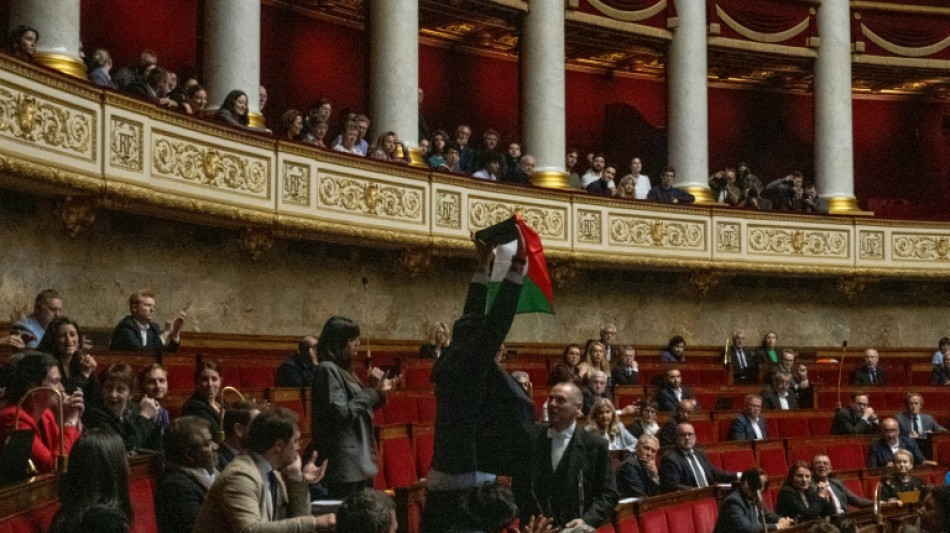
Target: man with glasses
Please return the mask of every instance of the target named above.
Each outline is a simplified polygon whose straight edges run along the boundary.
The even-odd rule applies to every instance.
[[[695,430],[690,423],[682,423],[677,426],[675,448],[665,455],[661,461],[659,476],[662,492],[669,492],[699,488],[704,488],[717,483],[730,483],[739,479],[738,473],[721,470],[712,465],[704,453],[700,450],[695,448],[696,442]]]
[[[733,420],[729,430],[728,440],[763,440],[767,438],[767,430],[765,421],[761,414],[763,403],[761,396],[750,394],[745,397],[745,408],[743,412]]]

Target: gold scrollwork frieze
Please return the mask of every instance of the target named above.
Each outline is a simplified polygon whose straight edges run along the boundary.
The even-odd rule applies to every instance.
[[[8,84],[0,88],[0,135],[72,157],[80,157],[84,160],[96,161],[96,121],[95,112],[80,108],[45,96],[35,95],[24,89]]]
[[[185,181],[233,192],[249,193],[262,198],[270,198],[270,171],[268,161],[262,157],[244,154],[218,147],[201,145],[188,140],[153,131],[152,156],[154,172],[162,177]]]
[[[950,254],[950,238],[945,235],[892,234],[892,255],[895,260],[910,261],[947,261]]]
[[[612,214],[609,219],[610,243],[620,245],[630,245],[640,247],[659,247],[673,249],[685,249],[701,251],[706,249],[706,223],[676,220],[662,220]]]
[[[469,197],[469,226],[473,229],[482,229],[498,223],[512,216],[516,211],[520,213],[523,221],[541,236],[563,240],[567,240],[567,216],[566,209],[526,205],[482,199],[474,199]]]
[[[421,223],[425,222],[425,190],[420,187],[401,186],[391,183],[330,174],[320,172],[318,176],[319,203],[321,208],[330,207],[365,215],[378,216]]]
[[[818,257],[846,258],[850,256],[849,234],[844,231],[835,231],[811,229],[790,229],[766,227],[748,227],[749,252],[759,254]]]

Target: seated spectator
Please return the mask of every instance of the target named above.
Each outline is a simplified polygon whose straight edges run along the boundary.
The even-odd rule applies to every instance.
[[[790,410],[799,408],[798,398],[792,389],[792,375],[782,371],[772,374],[772,383],[761,391],[761,396],[763,400],[763,408],[767,409]]]
[[[160,450],[163,437],[170,424],[170,418],[168,410],[162,404],[166,397],[168,388],[167,373],[166,369],[156,362],[142,369],[138,376],[138,382],[140,394],[140,400],[147,398],[155,401],[157,405],[157,412],[154,429],[151,433],[152,437],[143,444],[143,448],[150,450]],[[143,409],[141,401],[133,405],[136,414],[141,414]]]
[[[786,211],[796,210],[796,203],[802,198],[803,192],[804,177],[800,171],[794,171],[784,177],[770,182],[762,192],[761,196],[770,200],[775,210]]]
[[[20,25],[13,28],[10,34],[10,44],[13,55],[18,59],[31,63],[34,61],[39,38],[37,29],[24,25]]]
[[[832,472],[832,465],[830,459],[827,455],[815,455],[812,460],[813,481],[820,496],[829,499],[835,508],[835,514],[843,514],[847,512],[849,506],[860,508],[866,508],[874,506],[872,501],[856,495],[840,480],[831,476]]]
[[[219,402],[218,398],[222,387],[222,382],[218,366],[213,360],[203,360],[199,354],[199,361],[194,372],[194,392],[182,407],[181,415],[191,415],[200,417],[208,421],[214,438],[219,443],[222,429],[221,424],[222,412],[224,408]]]
[[[460,160],[460,148],[456,143],[451,142],[446,145],[444,152],[444,162],[434,169],[439,171],[453,173],[457,172],[457,168]]]
[[[146,74],[157,65],[158,61],[157,55],[153,50],[145,49],[140,55],[139,63],[136,66],[124,67],[118,70],[112,77],[114,82],[120,90],[126,90],[128,86],[137,81],[144,82]]]
[[[942,364],[945,357],[950,351],[950,337],[943,336],[938,342],[938,350],[934,354],[932,358],[932,364],[936,366]]]
[[[590,158],[590,167],[586,173],[581,177],[582,187],[586,190],[587,187],[593,183],[601,179],[603,173],[606,165],[606,160],[604,154],[595,154],[591,160]]]
[[[679,402],[671,419],[667,421],[661,429],[658,436],[661,447],[672,446],[676,444],[676,429],[679,424],[689,422],[696,407],[696,402],[692,399],[685,399]]]
[[[831,435],[841,435],[872,434],[877,432],[878,426],[878,418],[873,408],[870,407],[868,395],[863,393],[854,393],[852,397],[850,408],[840,408],[835,414],[831,430]]]
[[[428,138],[420,138],[419,143],[419,149],[421,153],[424,160],[427,162],[431,153],[431,144]]]
[[[669,340],[667,348],[662,351],[660,357],[661,362],[685,362],[685,348],[686,346],[684,338],[678,335],[673,337]]]
[[[240,90],[233,90],[226,95],[222,104],[215,113],[213,117],[215,121],[234,127],[245,129],[250,129],[249,122],[249,107],[247,94]]]
[[[370,148],[365,138],[369,128],[370,122],[367,116],[354,113],[342,113],[341,115],[353,118],[348,118],[344,123],[343,132],[336,137],[331,145],[335,148],[340,145],[346,143],[344,138],[350,127],[350,122],[355,123],[357,130],[357,137],[352,147],[349,151],[355,155],[366,156],[370,153]]]
[[[864,353],[865,365],[856,368],[852,376],[852,385],[885,385],[887,381],[886,373],[882,369],[878,367],[879,355],[876,350],[869,348]]]
[[[736,185],[743,191],[744,195],[753,190],[757,193],[761,192],[763,188],[761,181],[755,174],[751,173],[748,164],[744,161],[739,161],[736,167],[737,173]]]
[[[621,199],[630,200],[636,199],[636,181],[634,177],[630,175],[622,177],[616,189],[616,197]]]
[[[131,367],[124,363],[117,363],[109,366],[100,376],[102,393],[99,401],[93,402],[83,415],[83,423],[90,428],[98,428],[118,434],[122,439],[127,452],[132,452],[142,447],[144,443],[152,439],[152,434],[156,429],[155,421],[158,413],[158,401],[144,396],[139,403],[138,414],[129,406],[134,378]]]
[[[709,177],[708,184],[712,192],[712,196],[717,203],[735,207],[742,200],[742,190],[736,185],[736,172],[733,167],[728,166]]]
[[[45,289],[36,296],[32,313],[16,321],[11,328],[12,333],[20,335],[27,349],[36,349],[43,338],[48,327],[53,320],[62,316],[64,307],[62,298],[58,292],[52,289]]]
[[[280,116],[280,127],[279,132],[283,140],[296,141],[300,140],[301,133],[303,128],[303,123],[302,114],[297,109],[289,109]]]
[[[95,373],[97,363],[94,357],[86,352],[84,338],[76,322],[66,317],[58,317],[51,322],[37,350],[43,352],[51,354],[58,362],[60,375],[66,391],[71,394],[78,389],[82,390],[87,402],[93,402],[99,393],[98,379]]]
[[[188,95],[190,90],[194,87],[199,85],[197,74],[189,73],[182,77],[181,83],[177,83],[177,77],[174,83],[170,83],[174,88],[169,91],[168,97],[178,103],[179,110],[188,114],[195,114],[188,110]],[[173,72],[169,77],[174,76]]]
[[[932,415],[923,413],[921,411],[923,403],[923,398],[920,393],[910,392],[905,397],[905,411],[894,416],[900,427],[900,435],[914,439],[928,439],[931,434],[947,432],[947,429],[937,423]]]
[[[223,420],[224,426],[224,440],[219,443],[216,465],[218,471],[223,471],[228,464],[237,456],[246,451],[247,445],[247,432],[251,422],[261,412],[255,400],[240,400],[231,404],[225,411]],[[213,435],[216,440],[219,436]]]
[[[314,134],[317,124],[322,122],[327,129],[331,119],[332,111],[332,102],[325,97],[321,97],[308,108],[304,126],[304,132],[305,142],[313,142],[317,139]],[[326,132],[325,131],[320,137],[321,141]]]
[[[660,429],[657,423],[657,406],[655,402],[646,402],[642,407],[640,411],[640,417],[632,423],[628,429],[635,438],[640,439],[643,435],[653,436],[657,435]]]
[[[84,533],[101,530],[91,530],[83,527],[86,511],[98,505],[114,506],[121,510],[126,522],[132,524],[133,513],[129,495],[129,467],[126,451],[121,439],[117,434],[100,429],[90,431],[81,437],[73,447],[67,472],[60,480],[59,491],[61,505],[52,520],[49,533]]]
[[[496,174],[500,180],[506,173],[504,154],[499,150],[500,136],[499,132],[492,128],[488,128],[482,135],[482,142],[478,154],[480,168],[487,168],[487,158],[497,156],[499,164],[499,168]],[[488,154],[495,154],[491,156]]]
[[[776,501],[776,514],[793,519],[797,522],[802,522],[832,516],[835,509],[833,503],[821,495],[812,484],[812,474],[807,463],[800,461],[792,465],[784,484],[778,494]]]
[[[389,131],[380,135],[372,148],[370,148],[370,157],[374,159],[390,162],[397,162],[406,164],[410,164],[410,153],[402,141],[398,140],[396,133],[392,131]]]
[[[931,385],[940,386],[945,386],[950,385],[950,357],[943,358],[942,363],[933,367],[931,374],[930,381]]]
[[[893,453],[893,464],[895,472],[891,475],[881,479],[880,500],[883,502],[896,503],[920,501],[921,492],[927,488],[927,484],[920,478],[911,474],[913,467],[914,458],[912,453],[906,450],[900,449]]]
[[[615,356],[614,347],[618,332],[617,328],[614,324],[608,323],[601,326],[599,337],[600,341],[604,346],[605,353],[607,361],[610,362],[614,354]]]
[[[715,527],[712,533],[758,533],[765,530],[786,529],[795,523],[791,518],[781,517],[766,508],[762,496],[768,488],[768,476],[757,466],[742,473],[739,488],[733,491],[721,502]],[[766,524],[760,524],[760,517],[764,517]]]
[[[745,397],[745,408],[743,412],[732,421],[728,436],[728,440],[763,440],[767,439],[767,430],[766,423],[761,414],[762,406],[762,399],[759,395],[750,394]]]
[[[113,64],[111,57],[108,51],[104,49],[97,49],[92,56],[90,65],[91,69],[88,76],[90,82],[99,87],[113,89],[117,88],[110,75]]]
[[[585,189],[589,193],[602,196],[611,197],[616,193],[616,187],[613,181],[616,175],[616,167],[612,165],[606,165],[599,179],[589,184]]]
[[[298,344],[298,350],[285,359],[278,368],[276,383],[276,387],[311,387],[317,363],[316,350],[317,341],[315,337],[308,335],[301,338]]]
[[[826,201],[818,195],[817,189],[815,183],[808,183],[804,185],[802,195],[800,200],[796,202],[796,210],[806,213],[813,214],[828,214],[828,207]]]
[[[568,180],[569,188],[577,190],[583,190],[582,180],[576,169],[577,164],[579,157],[579,152],[575,149],[568,149],[566,156],[566,170],[569,174]]]
[[[638,439],[631,435],[620,421],[613,403],[607,398],[602,397],[595,401],[589,411],[586,429],[592,433],[603,437],[608,444],[608,449],[612,451],[617,450],[624,450],[633,452]]]
[[[185,93],[186,100],[183,109],[186,114],[197,116],[202,116],[207,106],[208,99],[207,92],[202,86],[197,83],[188,87]]]
[[[333,150],[353,155],[362,156],[357,145],[359,138],[359,127],[356,123],[351,121],[345,127],[345,131],[341,134],[342,138],[340,143],[333,146]]]
[[[530,380],[530,376],[527,372],[521,371],[515,371],[511,373],[511,376],[515,381],[525,392],[529,398],[532,397],[533,391],[533,386]]]
[[[490,151],[482,154],[482,167],[471,176],[475,178],[490,181],[498,181],[498,177],[501,167],[501,156],[493,151]]]
[[[576,344],[568,344],[562,353],[562,361],[553,368],[549,376],[548,385],[552,386],[558,383],[569,381],[579,384],[583,381],[579,373],[581,360],[581,347]]]
[[[393,533],[397,532],[398,524],[393,500],[386,492],[366,489],[347,496],[336,511],[336,531],[351,533]]]
[[[198,512],[193,531],[197,533],[290,532],[315,531],[335,526],[335,517],[331,514],[314,517],[311,512],[308,483],[317,483],[324,476],[326,461],[318,468],[314,463],[315,455],[303,462],[298,454],[300,431],[297,415],[288,409],[276,407],[262,412],[250,425],[248,439],[248,452],[240,455],[216,478]]]
[[[474,149],[468,144],[471,136],[471,129],[468,125],[462,124],[457,127],[454,142],[459,146],[460,152],[460,158],[457,167],[453,168],[453,172],[458,173],[471,174],[476,170],[480,163],[478,155]]]
[[[696,436],[693,426],[686,422],[676,425],[675,446],[661,460],[659,472],[660,484],[663,492],[671,492],[696,488],[704,488],[717,483],[730,483],[738,480],[739,476],[737,472],[725,471],[714,466],[700,449],[696,448]]]
[[[622,197],[642,200],[646,199],[651,189],[651,183],[649,177],[642,173],[642,163],[640,157],[635,157],[631,159],[630,168],[632,171],[621,179],[621,188],[627,183],[632,184],[632,188],[629,192],[625,192]],[[633,196],[629,196],[632,192]]]
[[[170,427],[164,443],[165,468],[155,496],[155,511],[160,533],[190,533],[194,524],[199,509],[217,473],[215,469],[215,458],[218,447],[211,434],[208,422],[204,419],[192,416],[184,416],[177,419]]]
[[[584,361],[578,366],[577,373],[584,382],[588,381],[591,374],[595,369],[604,372],[608,377],[610,372],[609,361],[606,356],[606,346],[603,342],[591,340],[587,343],[587,347]]]
[[[762,365],[776,365],[779,361],[779,357],[782,352],[781,348],[777,348],[777,334],[771,330],[763,338],[762,343],[755,351],[755,359]]]
[[[660,489],[658,469],[655,462],[655,457],[659,450],[659,441],[651,435],[644,435],[637,440],[634,453],[625,460],[618,468],[616,474],[617,486],[620,498],[641,498],[657,495]]]
[[[665,167],[661,174],[661,184],[651,189],[647,197],[648,201],[663,203],[682,204],[690,204],[695,202],[695,197],[691,194],[683,190],[673,186],[673,182],[675,175],[675,170],[671,167]]]
[[[625,345],[620,348],[620,361],[613,368],[611,372],[611,380],[613,386],[624,385],[639,385],[639,377],[638,364],[635,359],[636,357],[636,349],[631,345]]]
[[[419,357],[426,359],[437,359],[441,356],[443,348],[448,347],[451,343],[451,332],[447,325],[443,322],[438,322],[431,327],[429,339],[427,343],[420,346]]]
[[[769,211],[773,210],[773,205],[771,200],[762,196],[760,192],[753,188],[744,191],[743,199],[736,206],[739,207],[756,210]]]
[[[502,180],[508,182],[513,181],[516,171],[519,167],[522,156],[522,148],[520,142],[510,142],[507,147],[506,152],[503,156],[503,169]]]
[[[601,399],[609,399],[613,396],[608,388],[608,379],[607,374],[603,371],[598,369],[590,372],[587,378],[587,386],[582,388],[583,396],[583,403],[582,414],[587,416],[590,412],[594,403]]]
[[[740,330],[736,330],[732,337],[732,342],[728,350],[727,358],[732,369],[733,380],[735,384],[748,384],[758,382],[758,364],[752,352],[748,351],[744,344],[746,337],[745,331]]]
[[[881,437],[870,444],[868,451],[867,464],[869,468],[880,468],[893,466],[894,453],[900,449],[910,452],[914,465],[936,465],[936,462],[926,460],[914,439],[900,435],[899,423],[893,418],[885,418],[879,425]]]
[[[524,154],[519,160],[516,166],[508,169],[506,177],[503,181],[523,185],[532,185],[531,177],[534,171],[536,162],[535,157],[529,154]]]
[[[814,396],[810,381],[808,377],[808,369],[806,364],[798,361],[795,365],[795,370],[792,375],[793,379],[793,387],[797,396],[800,408],[812,408],[814,403]]]
[[[158,324],[153,321],[155,310],[155,293],[149,290],[138,290],[129,297],[130,314],[117,324],[113,332],[109,350],[120,351],[144,351],[159,356],[164,352],[176,352],[179,346],[182,327],[187,314],[185,310],[180,310],[173,319],[166,322],[164,328],[159,328]]]
[[[444,155],[449,139],[448,133],[443,130],[438,130],[432,134],[429,146],[429,153],[426,160],[429,167],[438,169],[445,164],[445,159]]]
[[[57,396],[48,390],[41,390],[25,398],[28,391],[40,386],[52,387],[64,393],[58,362],[50,355],[38,352],[27,352],[20,360],[6,368],[4,378],[6,389],[3,396],[12,401],[0,411],[0,449],[5,445],[8,437],[16,430],[34,430],[31,461],[40,473],[52,472],[60,455],[61,442],[64,454],[68,454],[81,433],[81,418],[84,408],[83,395],[81,389],[63,397],[63,429],[58,426],[56,411],[58,407]],[[17,419],[17,405],[21,401],[23,406]]]
[[[685,399],[695,399],[691,389],[682,386],[682,376],[681,371],[677,368],[671,368],[666,371],[664,385],[658,389],[656,395],[658,408],[662,412],[667,412],[671,411],[678,406],[681,401]]]
[[[127,92],[143,97],[158,106],[173,109],[178,109],[178,104],[167,96],[169,81],[169,73],[164,69],[160,67],[154,67],[148,72],[143,81],[137,80],[125,88]]]

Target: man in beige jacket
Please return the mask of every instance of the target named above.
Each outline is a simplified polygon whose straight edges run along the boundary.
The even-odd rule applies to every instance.
[[[317,517],[311,516],[308,483],[316,483],[322,478],[326,468],[326,460],[319,466],[315,466],[316,453],[304,465],[298,454],[300,433],[297,415],[288,409],[278,407],[262,411],[252,422],[248,430],[247,451],[237,456],[216,479],[199,511],[193,533],[302,533],[331,528],[336,524],[333,514]]]

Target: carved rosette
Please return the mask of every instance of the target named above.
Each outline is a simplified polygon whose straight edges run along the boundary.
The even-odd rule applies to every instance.
[[[98,204],[98,199],[90,196],[81,196],[77,197],[67,196],[57,201],[54,211],[54,215],[59,219],[70,238],[74,238],[78,233],[88,227],[95,221]]]
[[[841,231],[813,230],[792,230],[780,228],[762,227],[750,228],[749,235],[749,248],[751,252],[787,255],[796,255],[820,257],[848,257],[848,233]]]
[[[273,247],[275,240],[272,231],[257,228],[247,227],[241,233],[238,243],[242,250],[248,253],[252,259],[256,261],[261,254],[269,250]]]
[[[455,229],[461,229],[461,207],[462,199],[460,193],[451,191],[439,190],[436,193],[436,218],[435,222],[437,226]]]
[[[187,141],[163,137],[157,137],[153,143],[152,149],[154,170],[165,177],[180,179],[230,191],[254,193],[259,196],[266,196],[268,192],[269,173],[266,160],[222,151],[217,148],[197,145]]]
[[[854,298],[859,294],[865,291],[869,285],[878,281],[876,278],[860,276],[854,276],[850,277],[841,277],[836,280],[836,288],[839,293],[845,296],[849,300]]]
[[[417,277],[430,269],[432,262],[432,254],[430,249],[426,248],[413,248],[404,250],[399,257],[400,265],[409,273],[411,277]]]
[[[690,286],[701,294],[704,295],[732,276],[719,271],[703,270],[693,272],[687,277]]]
[[[945,236],[919,235],[912,234],[893,234],[892,239],[892,252],[895,259],[938,261],[947,261],[950,254],[950,239]]]
[[[647,247],[683,248],[700,250],[705,248],[705,226],[700,223],[681,221],[654,220],[632,217],[615,216],[610,218],[610,238],[613,243]]]
[[[331,175],[321,175],[319,186],[320,203],[326,206],[340,208],[351,212],[417,221],[423,216],[423,192],[417,189],[401,188],[396,186]]]
[[[884,233],[877,231],[860,231],[859,258],[869,260],[884,260]]]
[[[598,244],[602,243],[602,231],[601,226],[602,215],[600,211],[578,210],[577,221],[577,241],[586,242]]]
[[[113,116],[110,122],[110,165],[138,172],[143,171],[143,153],[144,149],[143,138],[143,123],[127,120]]]
[[[300,205],[309,207],[310,203],[310,187],[311,171],[308,165],[286,161],[284,161],[282,167],[282,199],[283,203]]]
[[[469,225],[475,229],[482,229],[498,223],[510,217],[516,212],[520,213],[523,221],[541,236],[557,238],[562,240],[566,239],[566,212],[561,209],[555,209],[507,204],[505,203],[482,200],[470,200],[469,211]]]
[[[94,115],[88,111],[72,108],[8,88],[0,88],[0,134],[24,141],[41,145],[72,156],[79,155],[87,159],[95,159],[96,155],[95,124]]]
[[[717,252],[738,253],[741,251],[741,231],[740,224],[737,223],[717,222],[717,234],[716,238],[717,248]]]
[[[565,286],[575,278],[578,272],[576,264],[572,261],[552,261],[548,263],[548,269],[553,288],[561,288]]]

